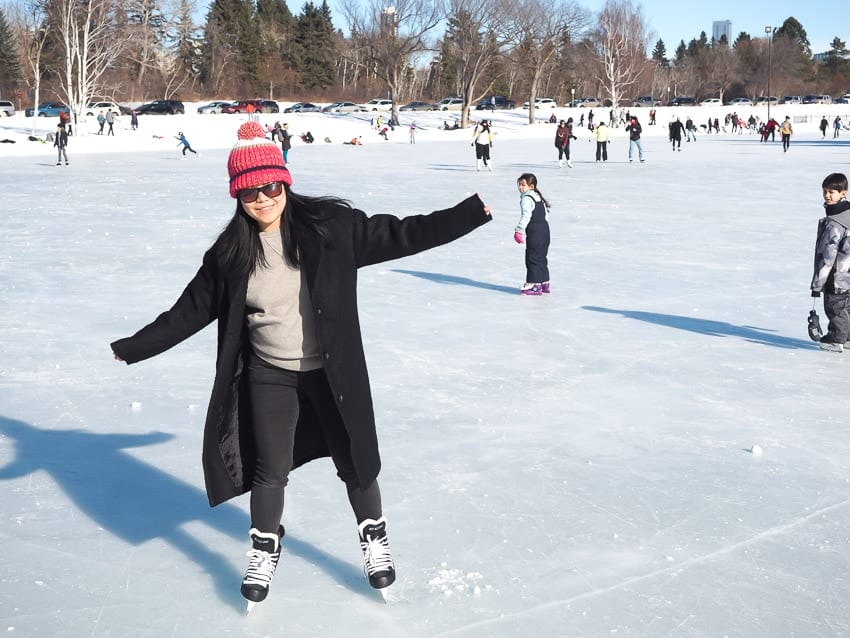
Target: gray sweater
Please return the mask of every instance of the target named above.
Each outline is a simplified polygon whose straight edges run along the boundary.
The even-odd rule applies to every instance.
[[[279,230],[259,233],[268,267],[258,267],[249,279],[246,298],[246,311],[250,342],[258,356],[272,365],[289,370],[300,371],[314,370],[322,367],[316,335],[314,313],[303,270],[288,266],[283,257],[282,238]]]

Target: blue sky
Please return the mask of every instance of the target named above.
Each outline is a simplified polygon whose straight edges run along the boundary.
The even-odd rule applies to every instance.
[[[850,44],[850,12],[844,3],[833,0],[810,0],[803,2],[787,0],[778,0],[751,2],[739,0],[718,0],[702,1],[674,6],[671,0],[646,0],[641,2],[648,25],[658,34],[652,40],[653,46],[658,37],[664,40],[669,54],[674,51],[680,40],[689,41],[704,31],[711,37],[713,21],[729,19],[732,23],[733,40],[742,30],[754,37],[764,37],[764,26],[779,26],[790,16],[795,17],[806,30],[814,53],[827,50],[832,39],[837,36]],[[342,0],[328,0],[336,26],[346,31],[346,26],[341,10]],[[605,0],[579,0],[579,4],[593,12],[598,12],[605,5]],[[304,0],[286,0],[292,13],[298,13],[304,4]]]
[[[669,0],[644,0],[641,4],[649,27],[657,33],[653,43],[659,38],[663,39],[669,55],[673,52],[681,40],[688,42],[704,31],[711,38],[713,21],[729,19],[732,23],[733,40],[742,30],[754,37],[764,37],[764,27],[769,26],[780,26],[789,17],[795,17],[807,32],[813,53],[826,51],[834,37],[839,37],[847,43],[850,39],[850,13],[845,2],[834,0],[809,0],[804,2],[787,0],[777,0],[752,2],[737,0],[715,0],[695,2],[676,6]],[[595,13],[605,5],[605,0],[584,0],[579,3]]]

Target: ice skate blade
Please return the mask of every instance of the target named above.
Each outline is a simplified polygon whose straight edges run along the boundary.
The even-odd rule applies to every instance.
[[[380,593],[382,597],[385,604],[389,604],[391,599],[390,598],[390,591],[391,587],[389,586],[378,590]]]
[[[246,613],[244,614],[247,616],[249,615],[256,604],[256,602],[252,601],[247,601]]]

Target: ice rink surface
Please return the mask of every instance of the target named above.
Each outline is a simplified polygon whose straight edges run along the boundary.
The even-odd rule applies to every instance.
[[[617,130],[606,164],[596,164],[586,133],[573,142],[573,169],[559,168],[549,124],[523,136],[514,120],[495,119],[494,172],[475,172],[469,131],[434,133],[439,115],[423,121],[417,145],[407,144],[405,121],[388,144],[374,136],[357,149],[338,142],[352,131],[310,124],[318,143],[295,146],[290,157],[296,192],[342,195],[365,212],[405,215],[445,208],[476,192],[493,208],[494,221],[449,246],[360,271],[360,309],[383,458],[381,485],[398,577],[387,606],[362,576],[355,523],[329,459],[294,471],[287,492],[283,553],[269,598],[246,618],[239,586],[248,547],[247,498],[208,509],[200,465],[201,435],[215,357],[215,330],[210,328],[163,355],[129,368],[112,360],[108,342],[130,334],[170,306],[233,211],[224,168],[232,131],[206,135],[196,117],[178,125],[192,130],[202,156],[183,160],[170,140],[132,144],[125,128],[115,141],[80,136],[69,145],[70,166],[55,167],[52,148],[0,149],[3,202],[0,266],[0,630],[10,637],[380,636],[385,637],[814,637],[850,635],[850,430],[846,397],[850,354],[821,353],[805,334],[816,225],[823,212],[820,183],[830,171],[850,172],[850,136],[821,140],[813,125],[799,127],[788,153],[748,135],[701,136],[674,153],[666,142],[667,113],[645,136],[646,164],[627,162],[627,139]],[[552,295],[522,298],[523,250],[511,237],[519,215],[516,177],[530,170],[550,203]],[[166,139],[176,120],[157,123]]]

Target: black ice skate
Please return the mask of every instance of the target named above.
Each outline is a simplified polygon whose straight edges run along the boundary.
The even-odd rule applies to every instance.
[[[820,341],[823,335],[819,320],[819,316],[813,308],[809,313],[808,318],[808,334],[813,341]]]
[[[250,538],[252,542],[252,549],[247,552],[250,562],[241,586],[241,592],[244,598],[248,601],[246,613],[250,613],[254,605],[258,602],[262,602],[267,596],[269,589],[280,555],[280,540],[284,535],[284,529],[281,525],[278,534],[261,532],[255,528],[250,529]]]
[[[373,588],[380,590],[386,601],[386,590],[395,580],[395,567],[390,553],[386,529],[386,520],[384,516],[377,520],[367,519],[361,522],[358,527],[361,547],[364,558],[364,572]]]

